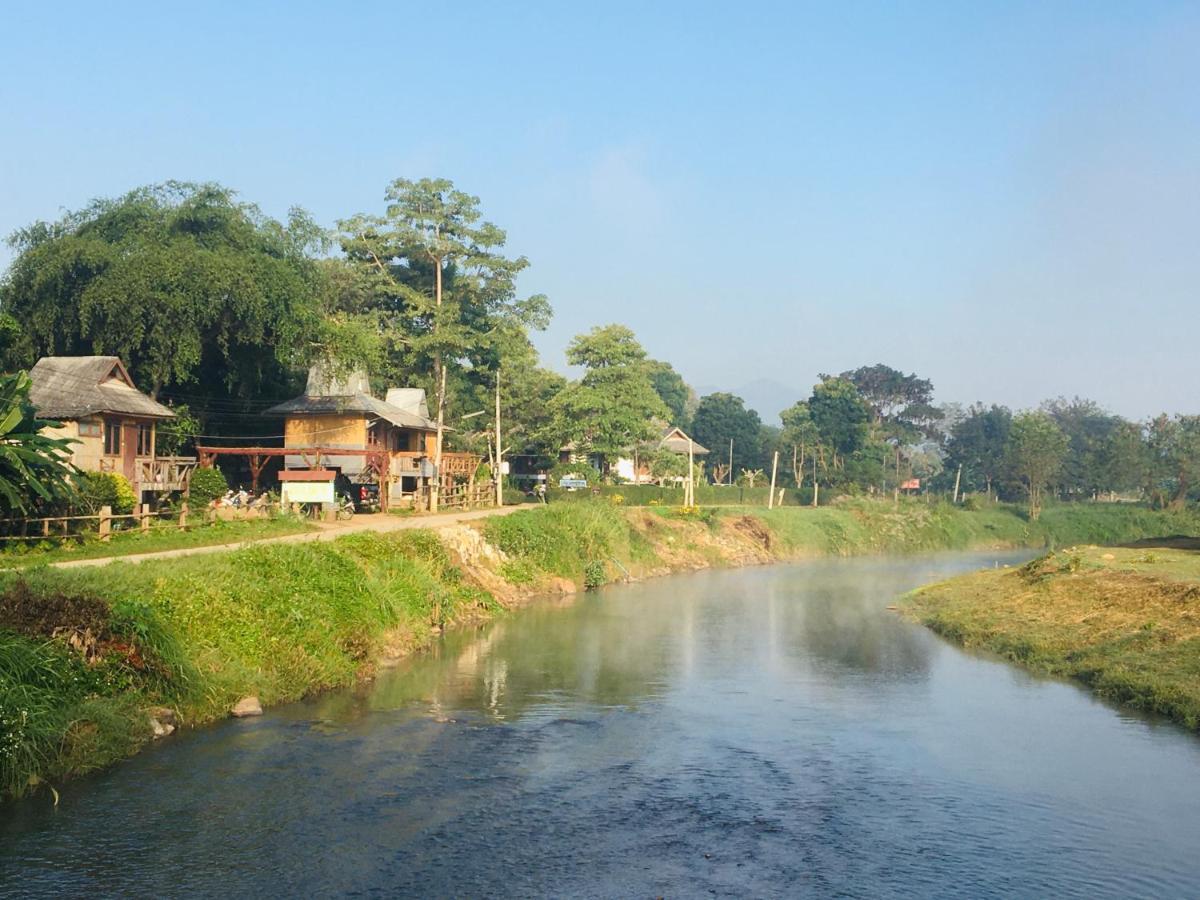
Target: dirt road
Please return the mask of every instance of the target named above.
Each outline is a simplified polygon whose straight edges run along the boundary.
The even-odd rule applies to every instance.
[[[118,561],[136,563],[150,560],[226,552],[260,544],[299,543],[332,540],[345,535],[363,532],[390,532],[409,529],[431,528],[512,513],[522,508],[518,505],[469,511],[405,517],[383,514],[359,515],[348,521],[318,524],[319,530],[270,538],[118,556],[64,561],[48,564],[52,567],[65,568],[99,566]]]

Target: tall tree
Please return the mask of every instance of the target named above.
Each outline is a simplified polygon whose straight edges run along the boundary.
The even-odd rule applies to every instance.
[[[459,190],[447,179],[396,180],[387,189],[385,215],[360,215],[339,222],[340,242],[347,259],[365,276],[370,308],[363,311],[374,315],[402,358],[401,367],[430,371],[435,399],[437,431],[434,462],[439,471],[445,438],[449,371],[478,365],[489,353],[494,360],[497,341],[512,327],[544,327],[551,313],[547,299],[541,295],[518,299],[515,278],[529,265],[525,257],[509,258],[501,253],[506,241],[505,231],[482,219],[478,198]],[[431,504],[436,510],[438,499],[436,482]]]
[[[1162,414],[1150,423],[1148,438],[1151,486],[1152,493],[1163,496],[1172,508],[1182,508],[1192,491],[1200,484],[1200,416],[1190,415],[1172,417]]]
[[[1089,497],[1109,488],[1106,478],[1108,474],[1101,462],[1101,453],[1112,435],[1119,429],[1123,421],[1120,417],[1109,414],[1093,401],[1078,397],[1068,400],[1060,397],[1043,403],[1042,408],[1068,437],[1069,450],[1060,478],[1062,488],[1068,496]]]
[[[113,354],[121,357],[141,385],[154,397],[166,388],[187,389],[200,396],[259,402],[276,394],[310,337],[320,331],[321,274],[309,255],[321,244],[323,234],[301,210],[293,210],[286,225],[265,217],[255,206],[238,201],[233,191],[218,185],[171,182],[137,189],[115,200],[99,200],[52,223],[39,222],[17,232],[9,241],[18,254],[0,285],[0,305],[23,332],[9,354],[8,366],[29,365],[40,355]]]
[[[965,417],[952,427],[946,448],[947,458],[947,470],[956,469],[961,464],[963,476],[962,485],[964,490],[978,490],[982,487],[989,497],[1004,468],[1012,419],[1012,414],[1007,408],[995,405],[988,407],[978,403],[970,407]]]
[[[671,424],[686,430],[690,430],[689,402],[693,393],[680,374],[668,363],[656,360],[648,360],[647,369],[653,387],[669,411]]]
[[[1049,415],[1043,412],[1022,412],[1013,417],[1009,434],[1008,451],[1008,460],[1014,474],[1020,479],[1028,494],[1030,519],[1036,521],[1042,509],[1045,489],[1058,477],[1069,448],[1069,440]]]
[[[803,487],[805,476],[812,476],[815,490],[819,479],[818,468],[823,468],[828,455],[822,441],[820,432],[812,418],[809,405],[806,401],[800,401],[779,414],[784,427],[780,438],[786,455],[790,449],[790,459],[793,478],[797,488]]]
[[[729,393],[719,392],[701,398],[693,418],[691,437],[711,452],[715,461],[726,462],[731,439],[733,443],[733,471],[755,470],[761,467],[763,461],[762,442],[763,436],[761,419],[756,411],[746,408],[743,399]]]
[[[568,364],[585,367],[586,371],[580,380],[567,386],[552,402],[557,428],[563,438],[600,457],[605,470],[617,456],[653,436],[656,430],[654,420],[666,418],[668,410],[652,386],[648,372],[645,352],[632,331],[625,326],[615,324],[593,328],[589,333],[576,336],[567,347]]]
[[[828,447],[836,457],[844,458],[860,450],[866,445],[872,413],[869,406],[853,383],[844,378],[825,376],[815,387],[808,402],[809,414],[821,437],[822,443]]]

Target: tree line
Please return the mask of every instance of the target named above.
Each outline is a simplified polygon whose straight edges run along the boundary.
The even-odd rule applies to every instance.
[[[931,381],[879,364],[822,376],[809,395],[780,413],[781,426],[768,425],[738,397],[723,392],[699,398],[668,362],[651,359],[630,328],[602,325],[570,341],[565,360],[584,373],[574,381],[540,364],[530,335],[548,325],[552,312],[548,297],[520,294],[517,280],[530,261],[506,252],[506,232],[483,217],[480,201],[444,179],[396,180],[386,187],[379,210],[353,213],[325,229],[297,207],[281,222],[221,185],[176,182],[147,186],[20,229],[8,239],[16,257],[0,280],[0,361],[7,373],[28,369],[41,355],[120,355],[143,390],[174,407],[180,418],[161,434],[165,450],[183,450],[194,437],[259,440],[277,437],[279,423],[261,418],[261,410],[300,392],[308,366],[368,370],[376,386],[424,386],[438,427],[437,446],[522,458],[529,469],[551,469],[565,451],[592,458],[605,473],[622,455],[639,454],[657,479],[685,476],[680,457],[656,449],[663,424],[679,425],[708,450],[703,477],[718,483],[756,483],[779,456],[781,481],[815,501],[846,493],[896,494],[919,478],[923,489],[1028,501],[1035,516],[1047,494],[1073,499],[1133,493],[1166,505],[1186,502],[1200,483],[1200,417],[1178,416],[1131,423],[1083,399],[1049,401],[1037,410],[1013,412],[1001,406],[934,404]],[[504,448],[494,447],[493,400],[501,396]]]

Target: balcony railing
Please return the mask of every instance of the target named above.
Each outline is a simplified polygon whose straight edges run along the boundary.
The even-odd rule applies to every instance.
[[[141,490],[166,491],[185,490],[198,461],[196,457],[170,456],[172,457],[137,457],[134,462],[133,483]],[[123,474],[125,470],[122,457],[106,456],[100,458],[99,471]]]

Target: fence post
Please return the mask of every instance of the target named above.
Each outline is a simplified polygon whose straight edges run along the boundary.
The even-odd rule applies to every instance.
[[[145,533],[150,530],[149,516],[150,516],[150,504],[141,504],[139,520],[141,532]]]
[[[187,526],[187,519],[189,511],[189,506],[188,501],[183,500],[180,507],[179,524],[180,530],[185,530]]]
[[[107,542],[110,540],[111,532],[111,526],[112,508],[108,504],[101,507],[99,515],[99,527],[98,529],[100,541]]]
[[[50,532],[50,521],[48,518],[42,520],[43,528],[42,532],[44,537],[48,537]]]

